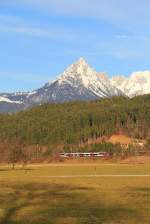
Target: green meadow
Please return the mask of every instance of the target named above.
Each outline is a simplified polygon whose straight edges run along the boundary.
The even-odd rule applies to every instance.
[[[55,164],[53,165],[33,165],[27,166],[26,170],[22,170],[22,168],[18,166],[15,170],[11,170],[7,165],[0,166],[0,224],[102,224],[150,224],[150,165],[141,164],[135,165],[111,164],[96,165],[92,164],[75,165]]]

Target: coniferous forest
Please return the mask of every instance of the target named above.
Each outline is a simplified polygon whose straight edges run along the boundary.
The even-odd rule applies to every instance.
[[[30,150],[36,146],[36,153],[41,151],[46,156],[50,154],[62,151],[68,151],[73,149],[86,151],[86,144],[91,143],[91,150],[99,150],[99,145],[94,144],[97,138],[102,140],[101,146],[100,150],[107,149],[113,151],[116,147],[111,144],[106,144],[105,140],[113,134],[117,134],[122,133],[128,136],[139,139],[150,139],[150,95],[141,96],[135,97],[131,99],[123,97],[115,97],[111,99],[106,99],[90,102],[74,102],[59,104],[47,104],[14,114],[0,114],[0,140],[1,144],[0,149],[1,155],[10,154],[14,152],[11,158],[16,157],[22,149],[23,147],[25,152],[30,145]],[[26,157],[23,151],[22,156]]]

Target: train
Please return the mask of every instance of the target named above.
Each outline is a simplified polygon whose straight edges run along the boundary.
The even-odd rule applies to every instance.
[[[60,153],[60,157],[63,158],[96,158],[109,157],[109,153],[107,152],[73,152],[69,153],[63,152],[65,153]]]

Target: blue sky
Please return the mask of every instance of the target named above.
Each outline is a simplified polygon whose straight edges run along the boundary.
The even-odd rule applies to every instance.
[[[36,89],[47,82],[56,78],[58,74],[62,72],[68,65],[72,63],[82,56],[98,71],[103,71],[108,72],[109,76],[121,74],[128,76],[132,71],[146,70],[150,70],[150,0],[144,0],[79,0],[4,0],[0,0],[0,92]]]

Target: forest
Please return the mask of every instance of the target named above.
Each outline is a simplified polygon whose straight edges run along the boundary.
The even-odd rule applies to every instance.
[[[26,158],[25,154],[28,150],[30,153],[30,157],[42,153],[43,156],[47,156],[62,151],[68,151],[73,149],[78,150],[86,150],[85,146],[90,144],[92,145],[91,149],[88,146],[88,150],[98,150],[94,147],[96,139],[100,139],[102,144],[98,144],[97,148],[111,148],[113,151],[114,146],[105,143],[105,139],[106,139],[113,134],[118,134],[122,133],[128,136],[139,139],[146,139],[149,143],[150,133],[150,95],[145,95],[143,96],[138,96],[131,99],[124,97],[116,97],[109,99],[104,99],[88,102],[72,102],[60,104],[47,104],[13,114],[0,114],[0,153],[6,157],[14,151],[16,156],[21,151],[22,158]],[[14,153],[10,157],[14,160]]]

